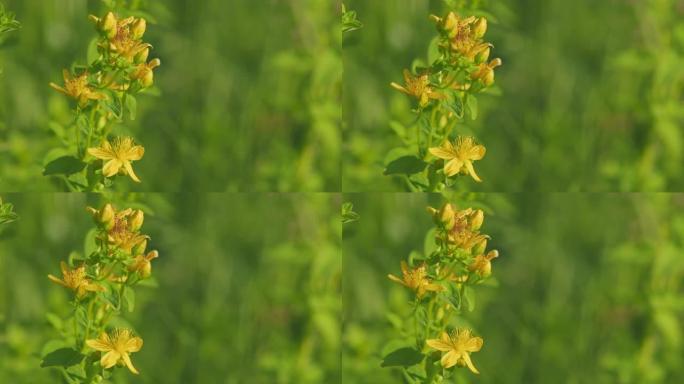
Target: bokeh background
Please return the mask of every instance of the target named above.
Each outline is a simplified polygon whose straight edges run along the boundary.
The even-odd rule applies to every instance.
[[[479,119],[456,128],[461,133],[473,133],[487,148],[487,155],[475,165],[484,182],[479,184],[465,178],[460,180],[464,190],[501,192],[560,191],[680,191],[684,186],[682,174],[684,133],[684,0],[650,0],[636,1],[614,0],[452,0],[451,3],[474,4],[490,19],[487,40],[494,43],[492,57],[501,57],[504,64],[495,73],[501,96],[479,96]],[[434,24],[428,20],[429,13],[444,14],[448,9],[443,0],[403,0],[381,1],[348,0],[348,8],[356,10],[364,28],[345,35],[343,55],[344,73],[343,188],[345,192],[400,191],[405,188],[402,181],[383,176],[385,157],[390,149],[402,145],[389,125],[391,121],[407,124],[412,121],[412,100],[388,86],[391,81],[402,81],[402,68],[409,68],[414,58],[426,58],[428,44],[435,34]]]
[[[448,199],[460,208],[479,207],[487,211],[482,232],[490,235],[489,248],[500,250],[500,257],[493,262],[494,285],[476,288],[476,309],[462,320],[485,340],[483,350],[470,356],[482,374],[477,377],[463,368],[454,383],[676,383],[684,381],[684,369],[682,365],[684,310],[684,194],[526,194],[455,195]],[[379,367],[384,354],[392,350],[389,341],[401,337],[396,325],[409,320],[411,293],[402,286],[389,280],[387,274],[400,274],[399,264],[413,249],[422,252],[426,232],[434,226],[425,206],[441,206],[446,200],[439,195],[389,194],[346,194],[345,199],[353,202],[362,219],[344,226],[343,259],[343,377],[345,383],[405,383],[400,371]]]
[[[301,195],[239,194],[147,194],[126,197],[135,206],[144,206],[147,213],[143,230],[152,236],[148,249],[159,249],[160,256],[152,266],[158,288],[136,287],[136,307],[133,313],[125,313],[119,324],[128,324],[145,339],[143,349],[131,357],[141,374],[137,376],[118,368],[113,383],[340,383],[341,246],[340,195],[314,194]],[[93,223],[84,206],[101,204],[100,197],[80,194],[3,194],[4,201],[13,203],[21,219],[0,229],[0,320],[0,383],[60,383],[58,372],[40,368],[41,349],[47,341],[58,336],[46,314],[69,315],[68,291],[46,279],[48,273],[59,274],[59,264],[72,250],[83,252],[84,236]]]
[[[340,183],[340,154],[341,40],[337,2],[326,0],[165,0],[115,0],[128,3],[150,21],[146,37],[154,47],[151,57],[159,57],[163,63],[154,76],[159,96],[139,95],[137,120],[120,125],[114,132],[130,133],[147,148],[144,159],[136,164],[142,184],[125,183],[124,190],[165,192],[268,191],[338,191]],[[105,14],[101,0],[2,0],[7,9],[15,13],[24,28],[10,34],[0,47],[0,61],[3,71],[0,81],[0,191],[60,191],[64,188],[61,184],[42,176],[44,156],[52,149],[62,146],[52,131],[70,130],[72,117],[67,99],[47,86],[50,81],[61,83],[61,71],[76,62],[85,63],[88,44],[96,34],[88,13]]]

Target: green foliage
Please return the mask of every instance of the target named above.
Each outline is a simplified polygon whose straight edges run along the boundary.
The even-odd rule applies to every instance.
[[[344,224],[356,221],[360,218],[359,214],[353,211],[353,204],[349,202],[346,202],[342,204],[342,223]]]
[[[14,31],[20,28],[21,24],[15,19],[15,15],[13,13],[6,11],[4,5],[0,3],[0,39],[5,37],[1,36],[8,32]]]
[[[4,203],[0,197],[0,225],[7,224],[12,222],[18,219],[18,215],[13,211],[13,205],[9,203]]]
[[[348,11],[343,3],[342,6],[342,32],[348,32],[352,31],[357,30],[363,27],[363,25],[360,20],[357,19],[357,15],[355,11]]]

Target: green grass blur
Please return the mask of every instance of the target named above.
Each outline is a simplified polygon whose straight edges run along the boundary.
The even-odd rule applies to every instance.
[[[139,95],[137,120],[120,125],[114,132],[131,133],[146,147],[145,159],[136,165],[144,183],[137,185],[122,180],[123,190],[171,192],[194,191],[339,191],[340,99],[342,69],[340,55],[341,47],[337,3],[325,0],[266,0],[262,1],[184,0],[157,1],[130,0],[141,5],[150,21],[146,37],[155,47],[150,57],[160,57],[162,64],[154,78],[160,96]],[[50,129],[73,129],[68,100],[47,86],[50,81],[62,84],[61,71],[76,62],[85,63],[88,44],[97,33],[88,19],[89,13],[104,14],[103,2],[94,0],[48,0],[38,1],[4,0],[7,9],[15,13],[23,28],[11,33],[0,51],[3,74],[0,81],[0,191],[59,191],[65,189],[61,184],[42,176],[44,156],[52,149],[61,146]]]
[[[341,224],[338,216],[340,196],[321,194],[260,195],[240,194],[148,194],[143,196],[148,212],[143,229],[152,236],[148,249],[159,249],[160,257],[154,262],[153,273],[159,288],[137,287],[136,309],[116,321],[120,326],[129,324],[144,340],[143,350],[131,356],[141,374],[136,377],[124,369],[117,369],[113,383],[332,383],[340,381],[340,344]],[[60,383],[59,373],[40,368],[41,348],[49,339],[59,337],[45,317],[48,312],[61,316],[69,315],[68,291],[46,279],[48,273],[59,274],[59,263],[73,250],[82,251],[85,233],[92,227],[92,219],[84,209],[86,205],[100,205],[100,197],[80,194],[9,194],[2,197],[14,204],[20,220],[2,228],[0,242],[0,383]]]
[[[535,191],[680,191],[684,185],[682,174],[684,111],[684,3],[680,0],[606,1],[579,0],[454,0],[453,3],[478,3],[490,20],[487,39],[493,43],[492,57],[501,57],[504,65],[496,70],[497,85],[502,91],[501,96],[479,96],[480,114],[478,120],[456,127],[461,134],[474,134],[487,148],[487,155],[475,165],[484,182],[479,184],[465,178],[458,180],[464,190],[520,192]],[[406,124],[412,121],[412,100],[389,87],[389,82],[402,80],[402,69],[410,67],[414,58],[426,58],[428,44],[435,34],[434,24],[428,18],[429,13],[444,14],[447,9],[442,0],[410,0],[376,1],[351,0],[346,3],[364,23],[364,28],[346,35],[344,46],[344,109],[343,188],[344,192],[399,191],[406,189],[402,181],[382,176],[387,153],[402,143],[390,128],[390,120]]]

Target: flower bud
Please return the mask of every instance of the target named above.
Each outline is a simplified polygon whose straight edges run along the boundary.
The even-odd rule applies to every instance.
[[[114,226],[114,221],[115,213],[112,205],[108,203],[102,209],[98,210],[91,207],[87,207],[86,210],[88,212],[92,215],[96,224],[104,227],[108,230]]]
[[[136,54],[134,58],[134,62],[137,64],[145,63],[147,61],[150,51],[149,47],[146,47]]]
[[[133,232],[135,232],[139,231],[143,224],[144,218],[144,212],[141,210],[135,210],[132,214],[128,219],[129,230]]]
[[[489,58],[489,57],[491,50],[491,45],[488,44],[480,50],[479,51],[475,56],[475,62],[476,64],[480,64],[486,62]]]
[[[484,217],[484,213],[481,209],[476,209],[471,215],[469,223],[470,225],[470,229],[474,231],[478,231],[481,227],[483,223]]]
[[[117,28],[117,21],[116,17],[112,12],[108,12],[104,18],[100,19],[99,27],[101,32],[105,34],[110,40],[117,36],[118,31]]]
[[[439,214],[439,220],[441,224],[448,229],[452,229],[455,224],[455,212],[452,205],[449,202],[440,209]]]
[[[481,241],[474,245],[471,251],[474,255],[479,255],[484,253],[486,249],[487,243],[488,242],[487,238],[483,238]]]
[[[143,240],[134,245],[131,250],[131,255],[140,255],[144,254],[147,244],[147,239],[143,239]]]
[[[136,40],[138,40],[142,38],[146,30],[146,20],[142,18],[138,18],[133,24],[131,28],[132,38]]]
[[[483,38],[487,30],[487,22],[486,18],[480,16],[474,24],[473,29],[474,38],[477,39]]]

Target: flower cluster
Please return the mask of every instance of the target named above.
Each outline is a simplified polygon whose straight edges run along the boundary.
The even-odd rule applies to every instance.
[[[411,332],[416,338],[416,344],[429,365],[438,360],[441,367],[441,377],[447,377],[453,373],[449,369],[455,366],[464,366],[474,373],[478,373],[469,354],[479,351],[483,344],[483,339],[472,335],[472,330],[456,326],[458,317],[463,315],[464,309],[473,310],[475,301],[474,288],[492,275],[492,260],[499,256],[496,250],[486,251],[489,236],[480,232],[484,219],[484,212],[479,209],[456,210],[452,204],[446,204],[439,209],[429,207],[428,211],[433,217],[436,228],[428,234],[430,242],[435,244],[423,255],[413,252],[407,261],[401,261],[402,278],[389,274],[389,279],[402,285],[412,291],[414,296],[412,316],[416,316],[425,326],[416,328]]]
[[[404,157],[400,160],[405,164],[412,164],[411,169],[405,172],[411,187],[420,190],[440,190],[451,185],[453,177],[459,174],[468,175],[478,182],[482,181],[474,170],[473,162],[482,159],[485,154],[484,146],[476,144],[474,138],[466,134],[455,134],[453,129],[467,117],[477,118],[477,94],[494,85],[494,70],[503,63],[499,58],[489,59],[493,45],[483,39],[487,30],[487,18],[474,16],[464,17],[450,11],[445,17],[431,16],[437,27],[438,35],[428,56],[429,64],[416,64],[412,71],[408,69],[403,70],[404,84],[390,83],[393,88],[416,100],[416,138],[403,137],[407,149],[418,150],[417,159],[409,163]],[[440,179],[429,176],[439,172],[444,176]],[[397,164],[388,164],[388,169],[397,168]],[[421,168],[414,164],[424,164]]]
[[[49,174],[63,175],[70,189],[83,190],[97,190],[111,186],[113,177],[118,174],[129,177],[136,182],[140,182],[138,176],[134,173],[130,162],[140,160],[144,154],[143,146],[135,145],[131,137],[110,137],[113,123],[122,122],[126,111],[131,119],[135,118],[137,102],[134,96],[154,85],[154,70],[161,65],[160,59],[149,59],[152,46],[143,40],[147,25],[146,19],[134,17],[119,18],[111,11],[102,17],[90,16],[100,36],[97,40],[97,55],[89,58],[88,66],[76,66],[74,70],[63,69],[63,86],[50,82],[50,87],[74,100],[76,132],[68,146],[76,149],[76,158],[66,156],[55,160],[46,166],[46,170],[57,168]],[[69,164],[82,164],[62,169],[54,164],[65,164],[65,157],[69,158]],[[99,179],[92,178],[91,173],[101,175]],[[92,172],[88,173],[88,168],[92,168]]]
[[[49,280],[72,292],[74,309],[73,315],[74,333],[66,336],[68,340],[77,340],[70,352],[76,359],[69,361],[70,365],[80,365],[84,372],[91,372],[93,379],[110,377],[111,373],[110,369],[117,365],[126,366],[133,374],[139,374],[131,360],[129,354],[140,350],[143,343],[142,339],[134,335],[129,329],[111,328],[110,321],[113,316],[120,316],[123,309],[134,310],[134,287],[141,281],[150,278],[152,271],[151,261],[159,256],[157,251],[145,251],[150,237],[140,232],[145,218],[143,211],[131,208],[118,211],[110,204],[106,204],[102,209],[87,208],[97,226],[90,238],[92,251],[84,256],[72,253],[68,262],[60,262],[61,277],[48,275]],[[100,371],[91,369],[99,361]],[[44,361],[50,359],[45,355]]]

